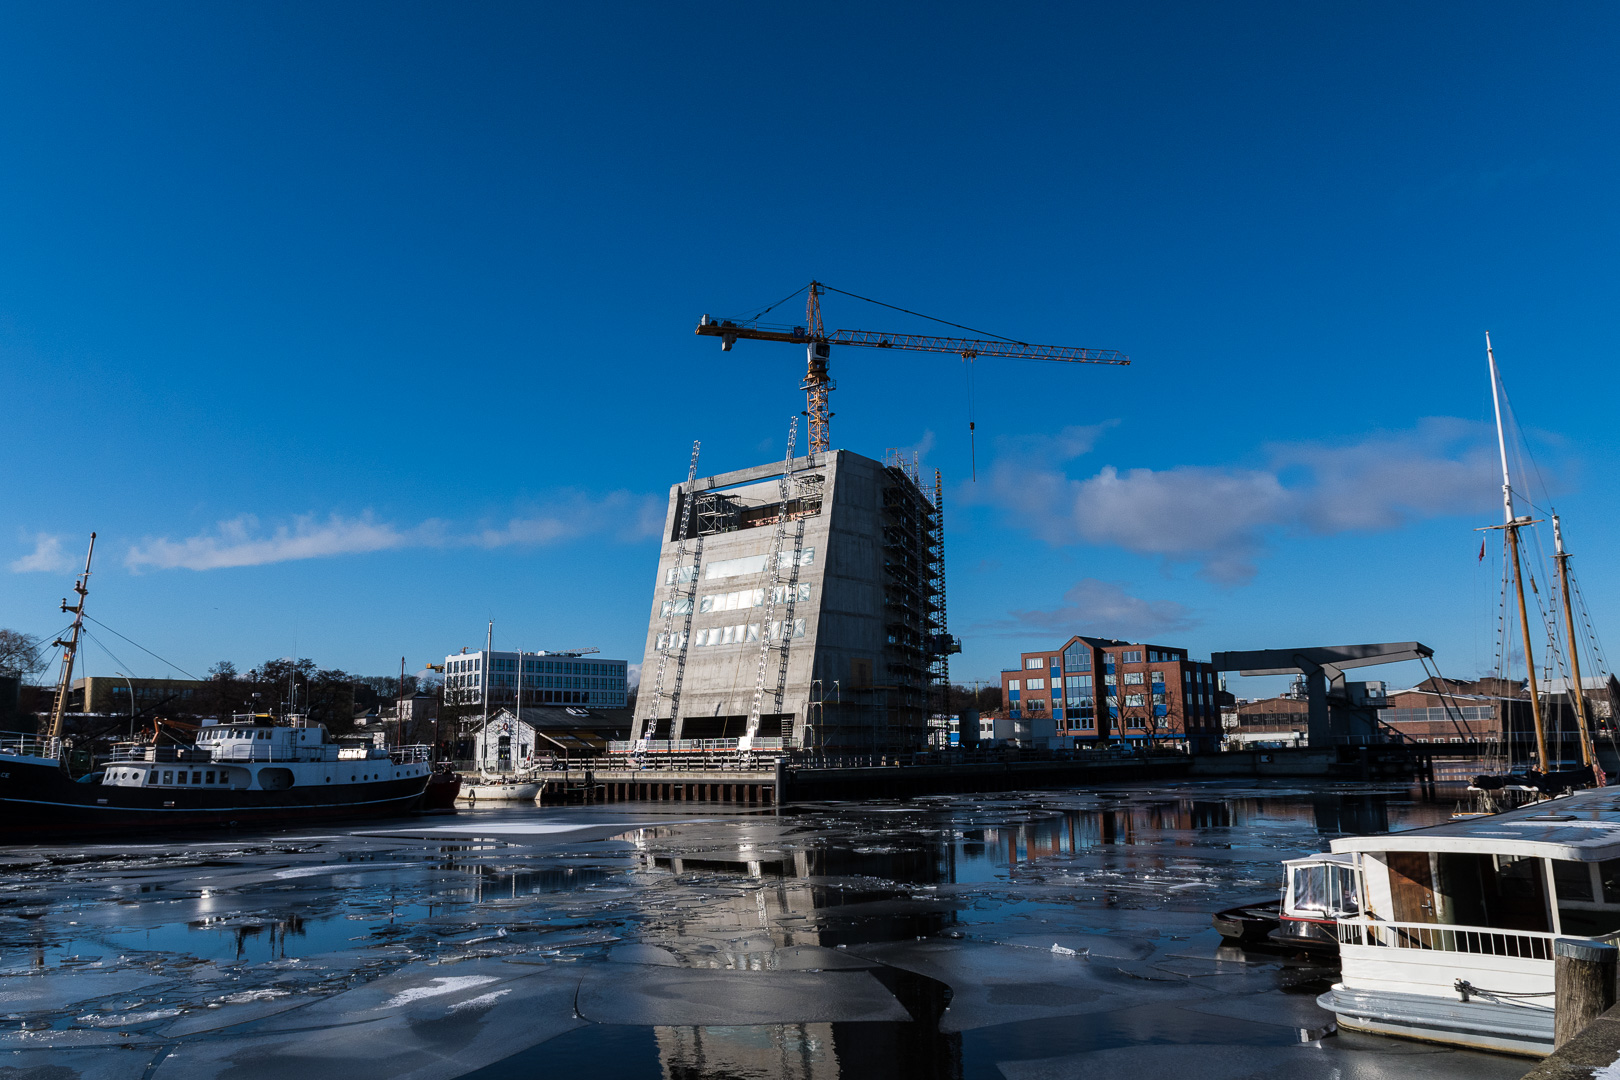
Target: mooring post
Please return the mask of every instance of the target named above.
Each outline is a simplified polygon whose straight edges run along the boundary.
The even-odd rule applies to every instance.
[[[774,763],[774,805],[779,808],[785,800],[785,789],[787,774],[785,759],[778,757]]]
[[[1616,1003],[1616,976],[1620,950],[1615,945],[1578,939],[1559,938],[1554,941],[1555,973],[1555,1048],[1561,1046]]]

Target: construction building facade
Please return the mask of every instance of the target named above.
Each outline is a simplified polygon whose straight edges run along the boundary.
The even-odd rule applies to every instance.
[[[928,486],[921,481],[916,461],[891,452],[883,463],[845,450],[827,451],[709,477],[696,477],[696,450],[688,480],[670,492],[649,618],[633,738],[656,740],[747,740],[741,746],[845,752],[917,749],[927,745],[948,683],[947,657],[957,647],[946,631],[942,514],[937,472]]]

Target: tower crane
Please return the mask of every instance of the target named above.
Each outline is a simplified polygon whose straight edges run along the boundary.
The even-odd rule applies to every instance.
[[[808,287],[805,325],[788,327],[763,324],[757,320],[716,320],[705,314],[696,327],[695,334],[720,338],[722,351],[729,351],[739,338],[806,344],[808,369],[800,387],[806,391],[811,453],[830,449],[830,393],[837,385],[829,376],[830,353],[832,344],[941,353],[957,353],[968,363],[981,356],[1068,363],[1130,364],[1129,358],[1116,350],[1036,345],[992,335],[985,340],[845,329],[825,331],[819,299],[825,290],[889,307],[894,307],[812,281]],[[975,426],[970,418],[970,436]],[[921,314],[894,308],[912,315]]]

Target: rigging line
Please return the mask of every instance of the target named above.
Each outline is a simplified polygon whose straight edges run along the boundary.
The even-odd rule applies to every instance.
[[[167,660],[117,631],[89,614],[85,614],[84,618],[95,623],[116,636],[140,649],[172,669],[180,671],[188,677],[197,681],[204,681],[177,664]]]
[[[1534,474],[1536,482],[1544,494],[1549,492],[1523,428],[1519,423],[1513,410],[1504,384],[1502,390],[1504,403],[1517,436],[1515,450],[1516,456],[1522,451],[1523,456],[1529,460],[1530,470]]]
[[[797,289],[788,295],[762,309],[746,314],[733,317],[738,321],[758,320],[775,308],[801,294],[809,287],[808,284]]]
[[[84,637],[93,643],[117,664],[119,669],[127,665],[119,658],[96,636],[84,630]],[[118,675],[116,668],[114,674]]]
[[[978,329],[875,300],[823,284],[821,288],[880,306],[978,334],[1016,344],[1028,346],[1028,342]]]
[[[1431,668],[1429,658],[1419,657],[1420,662],[1424,671],[1432,676],[1436,692],[1448,717],[1459,736],[1467,737],[1467,733],[1461,712],[1461,706],[1456,705],[1445,685],[1445,681],[1439,672],[1437,663]]]

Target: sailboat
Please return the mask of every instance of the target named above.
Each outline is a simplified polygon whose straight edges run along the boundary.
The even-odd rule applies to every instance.
[[[458,798],[467,802],[534,802],[540,793],[541,785],[513,774],[490,773],[487,766],[489,747],[489,703],[493,661],[493,624],[491,620],[488,627],[482,677],[483,718],[480,730],[479,780],[471,783],[463,783]],[[523,651],[518,649],[517,696],[514,724],[521,719],[522,663]]]
[[[1587,712],[1571,599],[1569,553],[1564,550],[1561,520],[1556,513],[1550,513],[1555,539],[1555,553],[1566,634],[1566,650],[1574,678],[1565,682],[1577,717],[1580,766],[1565,768],[1561,760],[1555,762],[1549,753],[1546,716],[1537,676],[1531,626],[1528,618],[1521,530],[1540,523],[1540,519],[1517,513],[1508,456],[1502,406],[1502,381],[1488,333],[1486,343],[1502,478],[1503,523],[1481,531],[1504,531],[1506,572],[1513,586],[1525,660],[1528,696],[1536,748],[1535,768],[1476,776],[1471,787],[1484,794],[1509,789],[1530,790],[1546,796],[1583,788],[1605,786],[1606,780],[1597,759]],[[1549,671],[1557,660],[1555,635],[1549,631]],[[1512,746],[1508,726],[1505,722],[1503,734],[1510,760]]]

